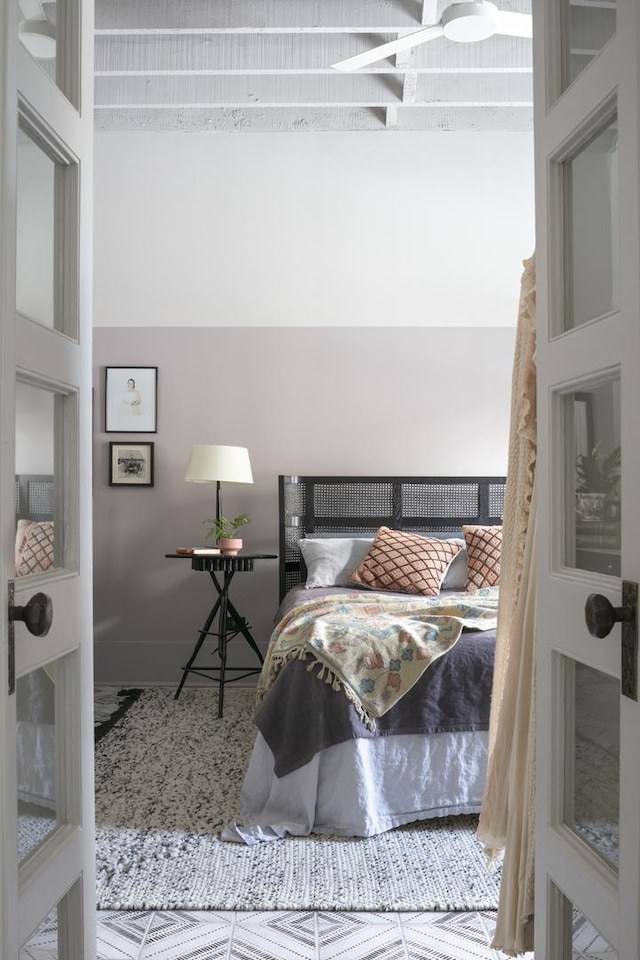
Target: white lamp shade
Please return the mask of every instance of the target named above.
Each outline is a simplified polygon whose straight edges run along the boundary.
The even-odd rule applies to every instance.
[[[185,477],[186,482],[209,483],[219,481],[245,483],[253,483],[252,472],[247,448],[233,446],[200,444],[194,446]]]

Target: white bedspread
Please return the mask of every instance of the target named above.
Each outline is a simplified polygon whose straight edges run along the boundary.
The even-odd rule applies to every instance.
[[[232,823],[223,830],[222,839],[250,844],[282,838],[287,835],[305,836],[312,832],[343,836],[371,836],[406,823],[449,815],[479,812],[485,782],[488,732],[464,732],[423,735],[402,735],[350,740],[322,751],[303,767],[281,778],[275,777],[273,755],[260,733],[256,740],[241,793],[241,824]]]

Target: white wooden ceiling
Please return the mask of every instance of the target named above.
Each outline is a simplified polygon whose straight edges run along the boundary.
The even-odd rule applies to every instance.
[[[227,131],[231,132],[332,131],[530,130],[532,125],[531,40],[498,36],[476,43],[457,43],[441,38],[352,74],[341,74],[331,69],[334,62],[421,28],[424,22],[431,22],[433,4],[422,0],[95,0],[95,118],[98,131]],[[532,0],[495,0],[499,9],[530,13]],[[438,17],[449,0],[437,0]]]

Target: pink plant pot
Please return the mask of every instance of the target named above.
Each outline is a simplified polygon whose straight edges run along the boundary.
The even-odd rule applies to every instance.
[[[223,556],[236,556],[242,548],[243,542],[242,538],[222,538],[217,542]]]

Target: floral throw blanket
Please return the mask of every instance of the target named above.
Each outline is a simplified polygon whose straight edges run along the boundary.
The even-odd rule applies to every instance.
[[[404,598],[346,594],[312,599],[296,606],[281,620],[272,636],[258,684],[257,695],[258,703],[263,700],[284,665],[294,659],[312,658],[308,670],[318,669],[318,678],[343,691],[370,729],[375,729],[375,718],[383,715],[414,685],[428,666],[454,646],[464,627],[476,630],[490,630],[497,623],[498,587],[489,587],[472,594],[463,593],[439,597]]]

